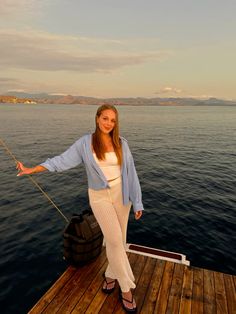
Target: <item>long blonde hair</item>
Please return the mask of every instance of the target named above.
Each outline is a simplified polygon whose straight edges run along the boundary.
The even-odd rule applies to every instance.
[[[101,138],[101,132],[98,125],[97,120],[98,116],[99,118],[101,114],[104,110],[112,110],[115,114],[116,116],[116,120],[115,125],[113,129],[110,133],[114,150],[116,154],[118,160],[118,164],[121,165],[122,163],[122,148],[121,141],[119,135],[119,129],[118,112],[116,108],[112,105],[106,104],[101,106],[100,106],[97,111],[95,118],[96,128],[94,133],[93,134],[92,141],[93,149],[96,154],[97,158],[100,160],[104,160],[105,158],[105,148]]]

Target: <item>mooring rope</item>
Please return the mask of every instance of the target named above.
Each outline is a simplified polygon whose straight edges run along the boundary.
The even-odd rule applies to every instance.
[[[48,195],[41,187],[31,175],[27,175],[27,176],[33,183],[43,194],[51,203],[57,210],[65,220],[68,224],[69,220],[68,219],[62,212],[54,202]],[[0,138],[0,143],[5,149],[8,154],[12,157],[16,164],[18,163],[18,161],[14,155],[7,146],[4,141]]]

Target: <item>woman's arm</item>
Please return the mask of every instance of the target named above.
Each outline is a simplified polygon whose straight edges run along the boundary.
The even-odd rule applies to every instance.
[[[48,158],[45,162],[32,168],[28,168],[24,166],[21,162],[18,162],[16,168],[17,168],[19,172],[17,176],[28,175],[45,171],[47,170],[52,172],[54,171],[58,171],[58,172],[70,169],[78,165],[82,162],[82,148],[83,138],[80,138],[63,153],[60,155],[56,156],[52,158]]]
[[[19,173],[18,172],[17,176],[28,175],[41,172],[47,171],[47,168],[43,167],[45,166],[38,165],[34,167],[30,168],[25,167],[22,163],[18,161],[17,164],[16,169],[18,169]]]
[[[64,152],[60,155],[56,156],[52,158],[49,158],[44,162],[39,165],[42,166],[47,169],[51,172],[55,172],[53,171],[59,172],[67,170],[75,167],[79,165],[82,161],[83,142],[83,138],[80,138]]]

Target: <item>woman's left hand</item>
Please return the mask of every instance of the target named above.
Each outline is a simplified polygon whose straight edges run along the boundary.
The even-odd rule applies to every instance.
[[[142,210],[138,211],[136,211],[135,214],[135,219],[137,220],[141,218],[142,214]]]

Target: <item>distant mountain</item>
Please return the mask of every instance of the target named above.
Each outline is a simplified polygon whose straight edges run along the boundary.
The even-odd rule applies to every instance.
[[[53,104],[75,104],[94,105],[111,104],[116,105],[145,106],[184,106],[188,105],[193,106],[232,106],[236,105],[236,101],[232,101],[219,99],[215,98],[210,98],[205,100],[193,98],[158,98],[160,97],[152,98],[145,98],[141,97],[133,98],[98,98],[82,96],[78,96],[54,94],[52,95],[45,93],[33,94],[21,92],[7,92],[4,96],[0,96],[0,102],[5,103],[30,103]]]
[[[213,106],[220,105],[234,105],[236,102],[236,101],[232,101],[219,99],[215,98],[209,98],[209,99],[201,101],[201,105],[215,105]]]

